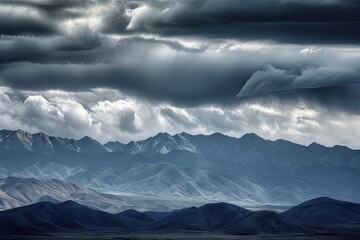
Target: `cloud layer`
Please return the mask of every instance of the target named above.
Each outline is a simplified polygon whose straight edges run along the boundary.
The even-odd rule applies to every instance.
[[[360,131],[357,127],[360,123],[360,116],[353,115],[349,117],[345,112],[337,111],[331,111],[316,104],[310,105],[298,102],[298,106],[282,103],[277,97],[257,99],[229,107],[217,107],[212,105],[193,107],[178,107],[168,103],[152,103],[140,101],[136,98],[126,96],[115,90],[97,89],[90,92],[84,92],[70,93],[62,91],[48,91],[40,93],[31,91],[19,93],[7,88],[1,88],[0,93],[1,128],[14,129],[20,128],[32,132],[42,131],[52,135],[79,138],[88,135],[104,143],[113,140],[119,140],[123,142],[143,139],[161,132],[178,133],[185,131],[194,134],[211,134],[215,132],[221,132],[232,136],[239,137],[248,132],[254,132],[265,138],[272,139],[285,138],[305,145],[315,141],[331,146],[335,144],[342,144],[357,148],[360,144],[359,137]]]
[[[196,0],[194,1],[157,1],[136,9],[128,27],[130,30],[142,32],[158,33],[169,36],[191,36],[217,38],[227,38],[245,40],[271,40],[284,43],[359,43],[359,34],[354,28],[358,28],[360,19],[358,13],[360,9],[360,3],[355,0],[334,0],[330,1],[324,0],[315,1],[289,0],[265,0],[249,1],[227,0],[223,1],[209,0]]]
[[[0,84],[19,89],[38,90],[61,89],[76,91],[101,87],[114,88],[156,99],[189,104],[236,101],[235,96],[241,97],[267,93],[273,93],[358,83],[359,55],[358,43],[359,35],[358,26],[360,5],[357,1],[345,0],[320,1],[276,0],[238,1],[228,0],[222,2],[210,0],[180,1],[97,1],[93,0],[83,1],[8,1],[1,2]],[[320,49],[301,45],[289,45],[289,43],[316,44],[334,43],[336,47],[325,46]],[[283,76],[274,76],[276,69],[283,70]],[[262,70],[267,66],[273,66],[266,70]],[[343,44],[356,44],[350,47]]]
[[[323,142],[333,143],[331,134],[325,135],[324,126],[344,131],[344,126],[325,125],[324,121],[332,120],[355,123],[360,113],[360,108],[357,104],[360,100],[360,28],[360,2],[353,0],[258,0],[254,1],[236,0],[183,0],[147,1],[107,0],[61,1],[39,0],[3,0],[0,4],[0,74],[2,122],[0,127],[25,126],[29,130],[79,137],[84,134],[98,137],[103,141],[110,139],[129,140],[133,137],[140,138],[161,131],[177,132],[185,130],[202,133],[218,131],[235,135],[259,129],[260,133],[267,137],[282,136],[308,143],[308,132],[316,133]],[[304,107],[316,112],[316,118],[282,116],[286,113]],[[271,114],[272,104],[284,109],[279,110],[279,114]],[[352,137],[339,141],[354,146]],[[260,115],[266,122],[252,115],[263,111]],[[107,138],[102,137],[102,131],[109,134]],[[233,113],[242,110],[241,116]],[[298,128],[302,124],[307,127]]]
[[[272,40],[287,43],[359,43],[359,33],[358,29],[360,18],[358,13],[360,9],[360,3],[355,0],[321,0],[317,1],[305,0],[262,0],[250,1],[226,0],[222,1],[212,0],[191,0],[142,1],[112,0],[99,1],[93,0],[76,1],[26,0],[3,0],[0,30],[5,34],[16,35],[23,34],[50,35],[61,32],[68,32],[77,28],[85,28],[105,34],[110,33],[122,34],[127,33],[148,33],[166,36],[194,36],[221,39],[225,38],[245,40]]]
[[[132,94],[144,96],[150,99],[162,101],[168,101],[178,104],[192,104],[215,103],[226,104],[238,101],[235,96],[240,97],[251,96],[262,94],[295,91],[359,83],[359,72],[360,52],[356,49],[335,48],[325,47],[317,51],[308,53],[302,46],[265,44],[248,45],[232,41],[223,44],[209,43],[199,52],[173,41],[135,37],[126,38],[101,37],[97,39],[72,41],[60,37],[50,38],[16,37],[3,37],[3,41],[0,47],[2,53],[0,58],[3,63],[0,72],[0,81],[3,85],[22,90],[42,90],[59,89],[71,91],[88,90],[94,88],[115,88]],[[84,42],[88,43],[80,48],[76,45]]]

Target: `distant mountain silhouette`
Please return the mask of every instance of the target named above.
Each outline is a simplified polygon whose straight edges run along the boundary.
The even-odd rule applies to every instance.
[[[156,229],[189,230],[207,231],[214,232],[219,232],[236,235],[276,234],[282,235],[301,234],[317,234],[325,232],[329,233],[334,232],[324,226],[318,227],[316,224],[312,225],[301,219],[297,219],[289,216],[284,216],[271,211],[264,211],[252,212],[240,207],[225,203],[218,203],[216,204],[208,204],[198,208],[194,207],[179,211],[169,216],[162,219],[156,223],[155,228]]]
[[[131,221],[136,221],[140,223],[147,224],[145,223],[150,223],[155,221],[156,220],[152,218],[148,215],[144,213],[136,211],[137,210],[130,209],[128,210],[127,210],[117,214],[119,216],[130,220]]]
[[[159,220],[152,219],[147,214],[131,210],[116,214],[111,214],[91,209],[71,201],[56,204],[47,202],[38,203],[31,205],[0,212],[0,235],[23,234],[29,235],[48,234],[59,232],[77,233],[126,231],[141,232],[164,231],[168,232],[185,231],[202,231],[235,235],[252,235],[263,234],[286,235],[349,234],[360,234],[359,204],[355,204],[326,198],[318,198],[299,205],[283,213],[277,213],[269,211],[263,211],[253,212],[237,206],[225,203],[208,204],[198,208],[193,207],[176,211]],[[332,217],[329,221],[323,221],[326,216]],[[338,216],[335,220],[333,210]],[[323,215],[317,217],[319,213]]]
[[[106,151],[100,143],[93,139],[89,137],[85,137],[79,140],[70,139],[58,137],[50,136],[43,133],[30,134],[30,133],[20,130],[15,131],[5,130],[0,130],[0,151],[5,152],[24,152],[28,151],[35,152],[42,154],[46,156],[49,156],[57,152],[69,151],[82,153],[91,156],[101,153]]]
[[[294,217],[298,218],[310,223],[314,223],[320,225],[330,226],[335,225],[347,225],[349,226],[356,225],[360,228],[360,204],[353,203],[342,201],[340,201],[325,197],[313,199],[296,206],[282,213],[283,216]]]
[[[104,145],[87,136],[77,140],[51,136],[41,133],[31,134],[21,130],[14,131],[8,130],[0,130],[0,152],[24,152],[29,151],[39,153],[47,156],[64,151],[82,153],[88,156],[93,157],[106,152],[127,152],[133,154],[141,154],[146,156],[150,156],[168,153],[175,150],[183,150],[207,156],[219,157],[222,159],[231,159],[236,158],[242,162],[247,162],[251,160],[253,162],[263,161],[266,155],[266,163],[272,163],[313,164],[344,165],[356,167],[360,167],[360,150],[353,150],[343,146],[326,147],[316,143],[313,143],[308,146],[299,145],[282,139],[274,141],[265,140],[253,133],[246,134],[240,138],[231,137],[218,133],[210,135],[191,135],[187,133],[176,134],[172,136],[167,133],[160,133],[147,139],[126,144],[115,142],[109,142]],[[297,160],[303,160],[299,163]]]
[[[223,230],[227,224],[251,213],[250,211],[240,207],[233,205],[225,203],[218,203],[216,204],[208,204],[198,208],[193,207],[176,212],[162,219],[156,224],[155,228],[162,229],[194,230],[209,231],[214,231]]]
[[[312,226],[303,221],[281,215],[271,211],[259,211],[248,215],[242,218],[232,222],[226,227],[225,232],[230,234],[241,235],[273,234],[283,235],[302,234],[318,234],[322,232],[326,232],[325,230],[315,226]]]
[[[131,217],[120,214],[112,214],[91,209],[71,201],[67,201],[65,202],[56,204],[48,202],[44,202],[0,212],[0,234],[22,234],[26,235],[50,233],[55,232],[75,232],[88,231],[90,232],[106,230],[118,231],[119,229],[144,228],[144,220],[141,216],[132,215]]]

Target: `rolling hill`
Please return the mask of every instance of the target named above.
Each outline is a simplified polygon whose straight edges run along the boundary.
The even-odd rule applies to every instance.
[[[99,210],[111,213],[116,213],[130,209],[135,209],[143,211],[167,211],[187,206],[190,203],[179,201],[173,201],[170,199],[150,198],[146,198],[136,195],[117,195],[106,193],[104,193],[88,188],[81,187],[75,184],[54,179],[43,180],[31,178],[23,178],[9,177],[7,178],[0,178],[0,211],[28,205],[45,201],[55,203],[63,202],[67,200],[73,201],[93,209]]]
[[[347,234],[356,235],[360,234],[359,204],[355,204],[326,198],[317,198],[299,205],[283,213],[277,213],[270,211],[258,211],[254,212],[228,203],[219,203],[209,204],[199,207],[192,207],[179,210],[165,215],[159,220],[150,217],[145,213],[130,210],[116,214],[112,214],[91,209],[71,201],[57,203],[43,202],[0,212],[0,235],[19,234],[29,235],[65,233],[87,234],[97,232],[115,233],[120,231],[135,232],[161,232],[196,231],[234,235],[308,235],[331,234]],[[332,216],[331,222],[324,222],[323,218],[311,217],[319,214],[333,216],[333,208],[339,216],[335,220]],[[299,215],[299,208],[305,213]],[[313,212],[309,218],[308,212]]]

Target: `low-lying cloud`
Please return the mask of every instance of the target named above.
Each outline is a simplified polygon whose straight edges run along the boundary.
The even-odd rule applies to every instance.
[[[283,138],[304,144],[308,144],[315,141],[328,145],[341,144],[356,148],[360,145],[359,138],[360,130],[356,127],[360,122],[360,117],[356,115],[349,115],[342,111],[328,109],[316,104],[298,102],[285,104],[276,97],[268,98],[262,98],[226,107],[217,106],[179,107],[166,103],[156,103],[144,102],[140,99],[125,95],[115,90],[97,89],[91,92],[68,93],[63,91],[22,92],[23,96],[18,97],[18,93],[3,87],[0,92],[1,128],[10,129],[22,129],[32,132],[37,132],[41,131],[51,135],[78,138],[88,135],[102,142],[117,140],[123,142],[143,139],[161,132],[167,132],[174,134],[185,131],[194,134],[210,134],[217,132],[237,137],[249,132],[254,132],[262,137],[274,140],[279,138]]]

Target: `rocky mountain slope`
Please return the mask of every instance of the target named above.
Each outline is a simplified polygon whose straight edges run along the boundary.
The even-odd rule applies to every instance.
[[[16,176],[24,178],[55,179],[70,182],[99,191],[114,191],[165,197],[228,202],[240,201],[245,205],[267,204],[292,205],[317,197],[324,196],[353,201],[360,201],[360,151],[341,146],[327,147],[315,143],[305,146],[282,140],[273,141],[265,140],[254,134],[247,134],[240,138],[229,137],[218,133],[209,136],[181,133],[172,136],[166,133],[160,133],[145,140],[126,144],[113,142],[103,145],[87,136],[79,140],[54,137],[42,133],[30,134],[20,130],[16,131],[0,130],[0,177]]]

